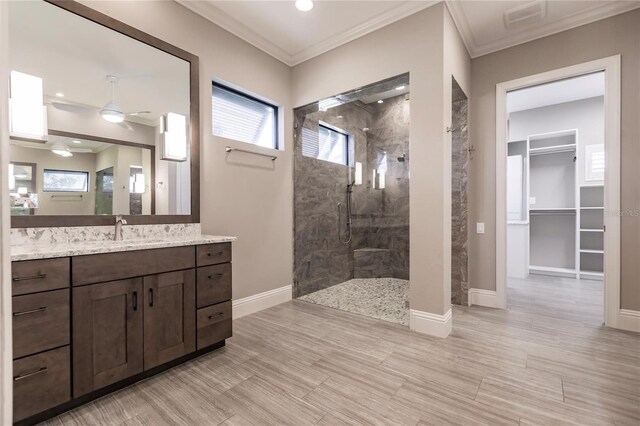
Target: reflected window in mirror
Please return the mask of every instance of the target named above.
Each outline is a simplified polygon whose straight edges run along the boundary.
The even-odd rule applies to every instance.
[[[13,215],[111,215],[115,214],[132,215],[154,214],[155,189],[147,183],[155,180],[155,146],[113,140],[109,143],[79,137],[59,136],[50,135],[48,142],[11,139],[10,154],[14,179],[10,180],[12,210]]]

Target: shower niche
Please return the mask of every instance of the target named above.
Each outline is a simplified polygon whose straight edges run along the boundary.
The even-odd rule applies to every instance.
[[[410,83],[408,74],[399,76],[297,108],[294,113],[294,297],[300,297],[354,279],[391,278],[409,280],[409,178],[410,162],[409,141]]]

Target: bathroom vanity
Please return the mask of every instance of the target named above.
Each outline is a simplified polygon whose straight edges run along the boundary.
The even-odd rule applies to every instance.
[[[222,346],[232,333],[231,284],[231,238],[200,236],[190,240],[102,241],[54,247],[51,251],[41,248],[22,248],[13,256],[12,269],[13,316],[14,421],[35,423]]]
[[[9,197],[11,224],[14,422],[33,424],[224,345],[225,339],[231,336],[231,237],[209,237],[200,233],[199,59],[195,55],[101,13],[84,4],[66,0],[49,0],[28,2],[9,2],[8,13],[11,98],[10,102]],[[35,65],[31,58],[42,58]]]

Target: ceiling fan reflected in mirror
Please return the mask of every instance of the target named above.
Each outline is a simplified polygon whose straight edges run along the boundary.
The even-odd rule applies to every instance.
[[[102,108],[58,102],[52,102],[51,104],[54,108],[68,112],[81,113],[93,112],[97,111],[104,120],[113,123],[115,123],[132,131],[134,130],[125,120],[127,116],[135,116],[152,113],[149,111],[124,112],[116,102],[116,85],[119,80],[117,76],[111,75],[107,75],[107,79],[111,87],[111,99]]]

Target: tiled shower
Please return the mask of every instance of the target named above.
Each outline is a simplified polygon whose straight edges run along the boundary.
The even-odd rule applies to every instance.
[[[392,278],[409,280],[409,179],[410,175],[409,126],[410,121],[409,75],[397,77],[295,109],[294,212],[294,296],[299,297],[355,279]],[[347,139],[344,156],[336,144]],[[347,192],[352,191],[350,200]]]

